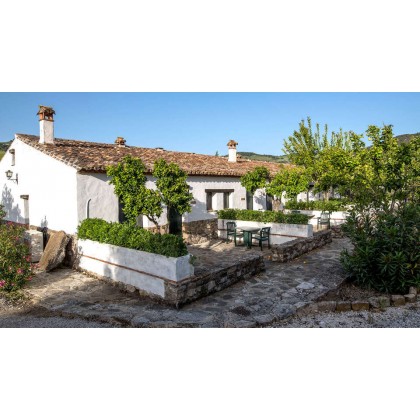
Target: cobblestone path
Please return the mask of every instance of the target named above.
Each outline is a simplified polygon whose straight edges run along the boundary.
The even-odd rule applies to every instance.
[[[283,264],[266,261],[266,271],[248,280],[239,282],[226,289],[177,309],[159,304],[133,293],[123,292],[109,283],[89,277],[82,273],[68,269],[61,269],[48,273],[39,273],[26,290],[34,305],[49,311],[55,315],[109,323],[115,325],[137,327],[249,327],[266,326],[295,314],[298,309],[340,285],[345,279],[339,260],[341,250],[350,245],[346,239],[334,239],[332,243],[303,256],[291,262]]]

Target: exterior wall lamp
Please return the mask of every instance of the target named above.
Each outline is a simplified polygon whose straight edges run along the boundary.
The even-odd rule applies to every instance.
[[[16,178],[14,179],[12,179],[13,173],[11,170],[9,170],[5,172],[7,179],[12,181],[16,181],[17,185],[18,183],[18,174],[16,174]]]

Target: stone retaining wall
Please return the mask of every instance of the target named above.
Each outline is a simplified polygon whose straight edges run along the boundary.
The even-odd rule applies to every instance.
[[[246,280],[259,273],[265,270],[264,260],[262,256],[255,256],[246,260],[237,262],[230,267],[219,270],[213,270],[204,275],[191,278],[181,282],[167,282],[165,285],[165,291],[166,301],[176,306],[180,306],[226,288],[239,281]]]
[[[182,227],[182,231],[183,237],[188,244],[195,244],[213,239],[218,239],[218,219],[208,219],[206,220],[201,220],[189,222],[183,222]]]
[[[332,241],[332,234],[331,230],[324,230],[313,233],[313,236],[309,238],[300,238],[278,245],[272,245],[269,254],[264,257],[269,260],[283,263],[296,258],[315,249],[323,246]]]

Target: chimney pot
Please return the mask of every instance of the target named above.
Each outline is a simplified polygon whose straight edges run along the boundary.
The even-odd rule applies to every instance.
[[[122,137],[117,137],[116,141],[115,139],[115,144],[120,147],[126,147],[126,140]]]
[[[228,148],[228,161],[231,162],[237,162],[237,152],[236,147],[238,144],[239,143],[234,140],[230,140],[227,144]]]
[[[51,107],[40,105],[37,115],[39,115],[40,129],[40,137],[39,144],[54,144],[54,118],[53,116],[55,113],[54,109]]]

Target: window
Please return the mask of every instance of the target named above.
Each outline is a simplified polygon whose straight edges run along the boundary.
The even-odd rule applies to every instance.
[[[230,208],[229,201],[230,203],[230,193],[228,192],[224,192],[223,195],[223,208],[226,209]]]
[[[205,189],[206,197],[207,211],[211,211],[220,209],[225,208],[230,208],[230,198],[231,198],[230,194],[234,192],[234,189]]]
[[[213,209],[212,203],[213,199],[213,192],[207,191],[206,194],[206,201],[207,211],[212,211]]]
[[[15,166],[15,149],[10,149],[9,152],[11,155],[11,166]]]
[[[253,194],[247,191],[246,194],[246,204],[247,210],[253,210]]]

